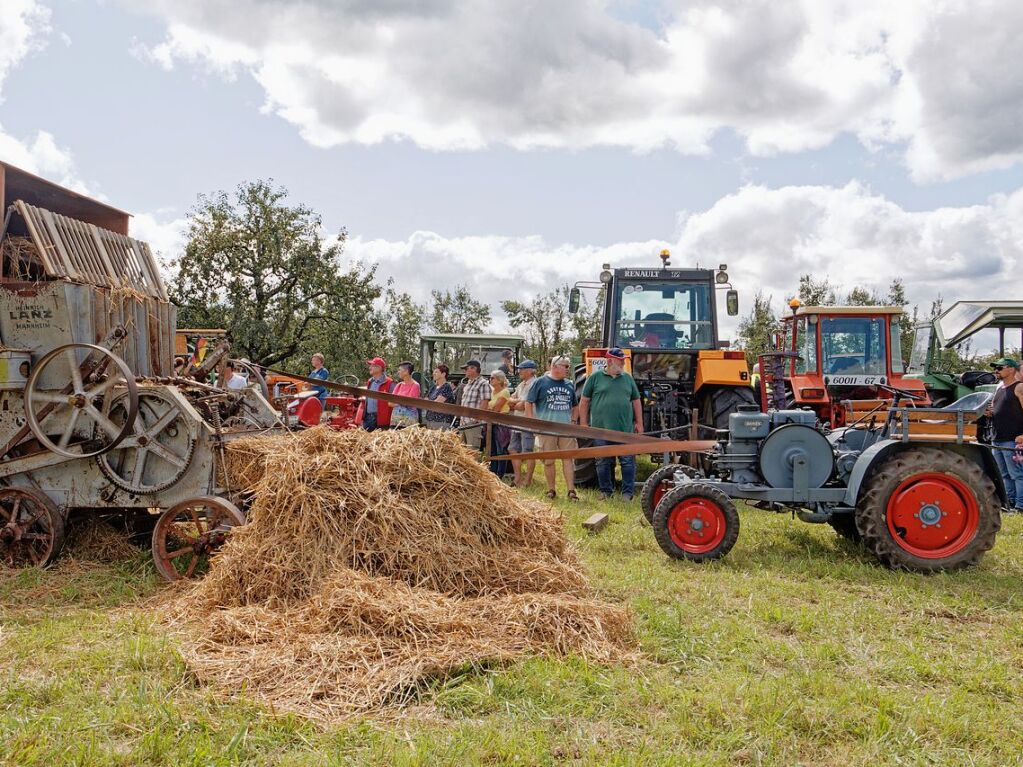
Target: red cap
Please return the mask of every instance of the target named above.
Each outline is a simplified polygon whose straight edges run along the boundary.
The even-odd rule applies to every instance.
[[[375,365],[385,369],[386,367],[386,363],[384,359],[380,357],[376,357],[372,359],[366,361],[368,365]]]

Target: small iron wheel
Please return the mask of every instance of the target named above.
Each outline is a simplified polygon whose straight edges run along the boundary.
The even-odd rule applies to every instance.
[[[13,487],[0,488],[0,561],[7,567],[16,568],[32,566],[45,567],[58,555],[64,539],[64,521],[57,507],[45,495],[29,489]]]
[[[164,511],[157,522],[153,532],[152,547],[155,566],[160,575],[169,581],[192,578],[204,574],[208,569],[210,560],[227,539],[231,528],[245,524],[245,518],[241,511],[229,501],[212,496],[203,496],[184,501]]]
[[[131,432],[138,408],[138,391],[133,374],[121,358],[103,347],[91,344],[68,344],[56,348],[44,356],[33,369],[26,384],[25,407],[27,424],[38,441],[50,451],[67,458],[93,457],[112,449]],[[127,405],[123,423],[115,423],[109,416],[109,409],[115,394],[115,389],[126,390]],[[70,450],[73,443],[83,443],[80,451]],[[43,388],[45,386],[63,386],[59,389]]]

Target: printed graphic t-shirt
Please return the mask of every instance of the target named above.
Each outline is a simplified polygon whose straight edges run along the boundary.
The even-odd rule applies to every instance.
[[[554,422],[571,423],[572,410],[577,401],[575,388],[574,384],[566,379],[556,380],[545,374],[530,389],[527,400],[535,405],[537,418]]]

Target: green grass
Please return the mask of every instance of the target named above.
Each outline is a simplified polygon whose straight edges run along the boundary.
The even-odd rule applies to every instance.
[[[702,566],[670,561],[657,547],[637,505],[607,504],[613,522],[598,535],[586,535],[579,523],[598,506],[588,492],[580,505],[558,501],[600,596],[632,607],[646,661],[634,668],[592,666],[578,659],[532,661],[440,681],[424,694],[422,704],[397,721],[362,720],[326,730],[239,700],[223,705],[190,680],[171,642],[140,602],[160,588],[145,557],[113,567],[64,566],[46,573],[27,571],[0,579],[0,761],[20,765],[350,765],[572,764],[757,765],[1009,765],[1023,762],[1023,589],[1023,519],[1007,518],[997,545],[976,570],[930,577],[889,572],[826,528],[755,510],[743,511],[740,540],[725,561]]]

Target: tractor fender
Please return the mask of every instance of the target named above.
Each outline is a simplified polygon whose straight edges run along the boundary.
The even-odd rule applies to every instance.
[[[844,504],[850,507],[856,506],[860,488],[873,469],[885,461],[893,454],[909,448],[919,448],[924,444],[887,439],[879,441],[863,452],[857,459],[849,478]],[[944,444],[939,447],[929,443],[926,447],[957,452],[978,464],[993,481],[1001,503],[1005,505],[1007,497],[1001,475],[991,451],[985,446],[977,444]]]

